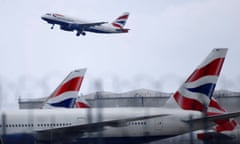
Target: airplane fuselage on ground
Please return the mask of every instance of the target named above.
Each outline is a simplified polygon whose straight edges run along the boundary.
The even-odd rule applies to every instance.
[[[8,112],[0,112],[1,116],[0,120],[2,123],[0,133],[3,137],[2,138],[3,142],[19,143],[24,138],[26,138],[30,144],[36,141],[63,141],[70,138],[80,141],[98,140],[99,132],[101,133],[102,139],[108,142],[130,143],[135,142],[143,142],[166,138],[184,133],[189,131],[189,125],[184,121],[189,119],[190,115],[194,118],[201,118],[202,113],[195,111],[173,110],[158,108],[109,108],[97,109],[91,108],[93,109],[67,109],[45,110],[20,110]],[[204,127],[202,124],[196,124],[190,129],[194,130]],[[25,135],[25,137],[20,137],[20,135]]]

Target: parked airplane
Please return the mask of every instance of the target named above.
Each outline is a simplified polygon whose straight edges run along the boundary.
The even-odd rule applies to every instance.
[[[124,13],[111,23],[103,22],[91,22],[80,20],[66,16],[60,14],[52,13],[48,13],[41,17],[44,20],[51,24],[52,24],[51,30],[52,29],[53,29],[55,24],[60,25],[60,29],[66,31],[77,31],[76,36],[84,35],[85,37],[86,33],[86,32],[103,33],[108,33],[106,34],[113,33],[126,33],[130,30],[124,27],[127,21],[129,15],[130,14],[126,12]]]
[[[69,73],[66,77],[60,84],[56,89],[46,100],[43,104],[43,109],[47,108],[89,108],[90,106],[83,98],[79,98],[78,94],[82,84],[86,70],[84,67],[83,69],[81,69],[75,70]]]
[[[87,69],[79,69],[71,72],[67,76],[63,81],[58,87],[50,96],[45,102],[43,108],[90,108],[90,106],[87,102],[86,100],[81,97],[77,96],[84,77],[86,70]],[[240,128],[238,122],[234,119],[227,119],[229,120],[219,121],[215,121],[216,125],[213,130],[204,131],[198,131],[193,133],[192,135],[193,141],[201,140],[205,143],[218,144],[224,143],[222,144],[238,144],[240,140],[238,138],[240,134]],[[214,98],[211,98],[208,111],[209,114],[222,113],[226,112],[226,110],[222,107],[220,105]],[[181,135],[181,139],[186,141],[190,141],[190,134],[186,134],[182,136]],[[177,144],[179,140],[178,136],[177,138],[172,138],[171,141]]]
[[[227,50],[228,49],[214,49],[209,55],[183,84],[175,94],[170,99],[164,108],[110,108],[72,109],[52,109],[48,110],[44,109],[36,110],[26,110],[0,111],[0,120],[2,123],[0,126],[0,134],[2,143],[10,144],[19,143],[30,144],[42,142],[57,143],[70,143],[76,140],[81,143],[85,143],[89,142],[94,143],[101,141],[104,143],[142,143],[174,136],[179,135],[194,130],[202,129],[206,126],[205,122],[209,122],[209,126],[214,125],[214,121],[219,120],[224,120],[233,117],[240,116],[240,112],[227,113],[208,116],[204,114],[205,107],[210,101],[208,96],[212,93],[216,84]]]
[[[64,80],[58,87],[50,96],[46,101],[44,104],[45,108],[90,108],[90,106],[86,100],[78,96],[78,93],[83,80],[86,69],[79,69],[71,72],[67,76]],[[240,128],[238,122],[234,119],[225,119],[227,120],[215,121],[216,125],[217,124],[213,129],[213,130],[202,131],[198,131],[193,133],[193,141],[201,140],[205,142],[203,143],[219,144],[223,143],[224,144],[238,144],[240,140]],[[213,98],[212,97],[209,104],[208,113],[209,114],[217,114],[215,113],[221,114],[227,111]],[[181,137],[181,139],[186,141],[190,141],[190,134],[186,134]],[[177,144],[179,140],[178,136],[177,138],[172,138],[171,141]],[[60,93],[56,91],[61,91],[61,93]]]

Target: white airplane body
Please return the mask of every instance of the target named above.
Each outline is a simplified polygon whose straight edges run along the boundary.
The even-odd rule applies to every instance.
[[[112,33],[126,33],[130,30],[124,27],[128,18],[129,14],[130,13],[125,13],[119,17],[113,22],[112,23],[102,22],[92,22],[81,20],[67,16],[62,15],[60,14],[52,13],[48,13],[43,16],[42,15],[42,19],[53,25],[52,26],[51,28],[52,30],[55,24],[60,25],[60,29],[66,31],[77,31],[76,35],[78,36],[81,35],[86,35],[86,32],[103,33],[107,33],[105,34]]]
[[[84,142],[98,142],[101,138],[104,143],[120,143],[124,144],[137,143],[143,143],[183,134],[190,131],[202,129],[206,127],[206,123],[210,126],[214,125],[216,120],[225,120],[234,117],[240,116],[240,112],[228,113],[223,113],[212,115],[206,115],[204,106],[210,102],[209,98],[213,92],[226,55],[227,49],[214,49],[182,85],[179,89],[170,99],[163,108],[86,108],[72,109],[62,108],[52,109],[28,110],[4,111],[0,112],[1,129],[0,132],[1,140],[4,144],[25,143],[23,144],[48,143],[63,143]],[[85,71],[78,70],[71,73],[51,95],[46,104],[50,106],[63,106],[69,107],[74,97],[71,97],[71,93],[75,95],[78,89],[79,91]]]
[[[98,125],[93,125],[100,122],[104,124],[103,130],[101,131],[103,139],[110,139],[112,142],[117,141],[121,143],[128,143],[128,141],[118,141],[123,137],[134,140],[134,142],[141,142],[143,136],[147,142],[148,141],[170,137],[185,133],[189,131],[189,124],[185,121],[189,120],[190,113],[195,118],[201,118],[203,113],[194,111],[191,112],[183,110],[172,110],[161,108],[106,108],[98,109],[92,108],[90,109],[68,109],[34,110],[28,110],[1,112],[0,115],[2,116],[0,119],[2,122],[0,134],[4,136],[2,140],[6,142],[8,137],[12,138],[21,134],[26,135],[30,137],[34,137],[32,144],[36,141],[47,142],[51,140],[57,141],[60,135],[65,135],[66,137],[75,137],[81,135],[81,141],[87,141],[95,139],[96,140],[99,133],[98,130],[99,129]],[[202,122],[200,122],[195,124],[193,130],[203,128],[204,126]],[[100,114],[103,119],[98,119]],[[20,143],[18,138],[15,143]],[[88,117],[92,118],[90,123]],[[64,138],[60,140],[64,142]],[[14,139],[10,142],[14,143]],[[31,139],[29,139],[29,144]]]
[[[104,143],[142,143],[149,142],[175,136],[194,130],[202,129],[206,126],[203,120],[193,124],[191,128],[189,126],[188,120],[195,119],[200,119],[203,117],[201,112],[194,111],[159,108],[104,108],[100,109],[96,108],[86,109],[62,109],[40,110],[28,110],[1,112],[1,116],[0,120],[2,123],[0,133],[2,136],[1,140],[5,143],[18,144],[25,143],[33,144],[37,143],[72,143],[75,139],[79,142],[97,142],[99,138],[99,133],[101,133],[101,138],[104,139]],[[214,123],[210,121],[209,125],[214,125]],[[99,127],[99,122],[104,125]],[[101,114],[102,119],[98,118]],[[89,117],[91,118],[91,122],[89,122]],[[24,138],[19,136],[24,135]]]

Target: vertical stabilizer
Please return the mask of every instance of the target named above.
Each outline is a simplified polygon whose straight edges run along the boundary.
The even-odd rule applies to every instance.
[[[129,16],[129,14],[130,13],[126,12],[124,13],[115,20],[112,22],[112,25],[115,27],[119,29],[123,29],[126,23]]]
[[[214,48],[210,53],[204,60],[195,70],[181,86],[176,93],[173,94],[167,102],[165,106],[167,107],[176,108],[181,108],[185,110],[190,110],[205,111],[210,102],[210,99],[214,91],[222,66],[227,52],[227,48]]]
[[[86,70],[85,67],[84,69],[80,69],[72,71],[61,83],[52,94],[48,97],[43,106],[43,108],[73,108],[81,86]]]

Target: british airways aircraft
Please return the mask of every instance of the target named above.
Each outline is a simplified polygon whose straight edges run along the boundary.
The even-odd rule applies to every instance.
[[[1,142],[5,144],[24,143],[24,144],[47,143],[71,143],[75,142],[84,143],[95,143],[101,141],[104,143],[143,143],[175,136],[186,133],[192,130],[202,129],[206,127],[206,120],[210,126],[215,125],[215,120],[225,120],[234,117],[240,116],[240,112],[225,113],[210,115],[206,115],[205,111],[210,102],[209,96],[211,96],[213,92],[223,64],[227,50],[228,49],[213,49],[209,55],[180,87],[175,94],[171,96],[169,100],[164,107],[148,108],[101,108],[79,109],[51,109],[29,110],[24,110],[0,111],[0,134]]]
[[[91,107],[86,100],[81,97],[78,96],[78,93],[81,87],[84,77],[86,70],[85,68],[81,69],[78,69],[71,72],[70,72],[57,88],[49,97],[46,101],[43,106],[43,108],[89,108]],[[239,144],[240,140],[240,128],[238,122],[234,119],[225,119],[227,120],[215,121],[216,125],[211,129],[206,131],[206,130],[197,131],[193,133],[193,139],[194,141],[201,140],[205,143],[218,144],[224,143],[225,144]],[[216,99],[212,98],[211,99],[209,104],[208,113],[210,115],[218,113],[221,114],[227,111],[218,103]],[[180,136],[182,140],[190,142],[190,138],[189,134],[185,134]],[[173,142],[176,144],[180,143],[179,142],[180,137],[173,137],[175,138],[171,138],[171,142]]]
[[[44,108],[88,108],[92,107],[87,103],[87,101],[81,97],[78,96],[78,93],[81,87],[84,77],[86,70],[85,68],[81,69],[78,69],[73,71],[69,73],[65,79],[61,83],[58,87],[49,97],[44,104]],[[193,139],[194,141],[201,140],[205,143],[218,144],[224,143],[225,144],[239,144],[240,140],[240,128],[238,122],[234,119],[227,119],[225,120],[215,121],[216,125],[211,129],[206,131],[206,130],[197,131],[192,134],[193,135]],[[212,98],[211,99],[209,104],[208,113],[209,115],[216,114],[216,113],[221,114],[225,113],[226,111],[217,101],[216,99]],[[189,134],[185,134],[180,136],[182,140],[190,142],[190,138]],[[171,138],[171,142],[173,142],[177,144],[179,143],[179,137],[173,137],[175,138]]]
[[[55,24],[60,25],[60,29],[66,31],[76,31],[76,36],[80,36],[81,35],[85,36],[86,34],[86,32],[103,33],[109,34],[110,33],[128,33],[129,29],[128,28],[124,28],[125,25],[129,16],[129,14],[130,13],[126,12],[124,13],[111,23],[103,22],[90,22],[66,16],[61,14],[53,13],[48,13],[42,16],[41,18],[50,24],[52,24],[51,30],[52,29],[53,29]]]

